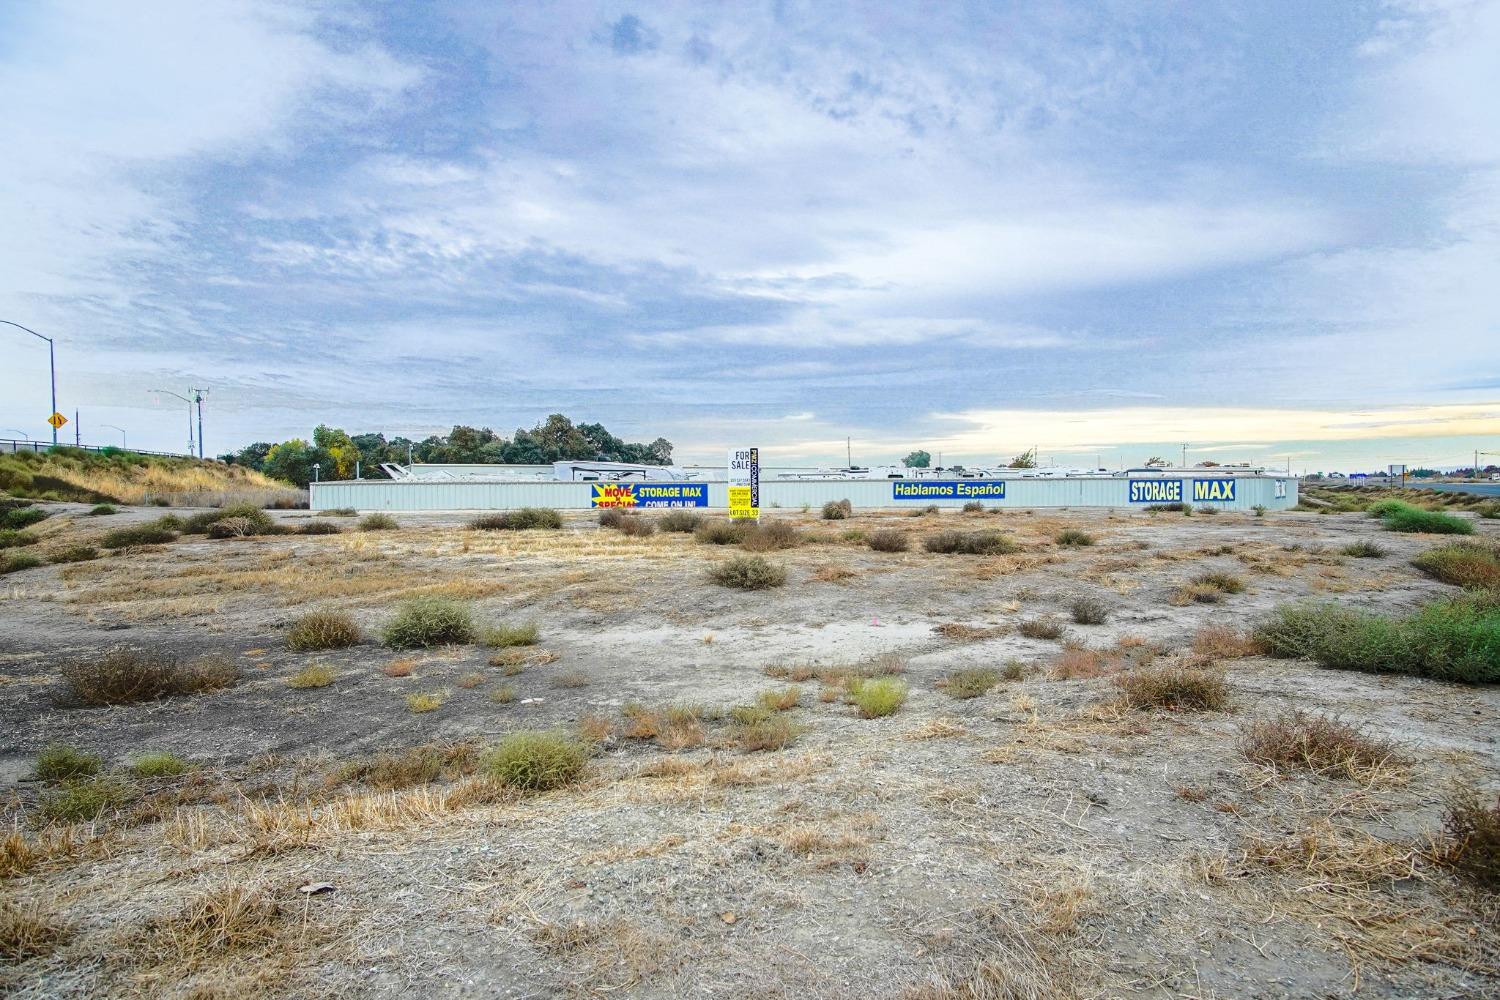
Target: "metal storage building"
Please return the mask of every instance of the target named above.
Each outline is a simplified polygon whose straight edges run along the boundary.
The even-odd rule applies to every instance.
[[[958,507],[975,500],[993,508],[1105,507],[1127,509],[1176,500],[1228,510],[1285,509],[1298,503],[1297,479],[1289,476],[1229,473],[1213,469],[1170,470],[1161,474],[1049,478],[846,480],[805,481],[761,479],[761,510],[815,508],[831,500],[848,499],[859,509],[908,509],[925,506]],[[473,478],[448,480],[435,479],[334,481],[311,484],[311,508],[316,511],[343,508],[379,511],[499,510],[531,506],[583,510],[615,504],[599,502],[604,487],[627,486],[637,491],[649,484],[571,482]],[[650,487],[681,486],[686,500],[660,500],[642,497],[639,507],[692,507],[728,509],[727,483],[698,481],[678,484],[650,483]]]

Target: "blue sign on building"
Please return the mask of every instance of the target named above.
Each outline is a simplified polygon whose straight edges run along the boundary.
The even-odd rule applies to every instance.
[[[1236,481],[1232,479],[1200,479],[1194,481],[1193,492],[1193,500],[1199,502],[1231,502],[1235,500],[1235,489]]]
[[[900,480],[892,482],[892,499],[912,501],[1004,499],[1005,495],[1005,480],[968,480],[946,481],[918,480]]]
[[[1133,479],[1129,481],[1128,503],[1179,503],[1183,501],[1183,482],[1179,479]]]
[[[610,483],[593,485],[592,507],[653,508],[707,507],[708,503],[708,486],[704,484],[682,484]]]

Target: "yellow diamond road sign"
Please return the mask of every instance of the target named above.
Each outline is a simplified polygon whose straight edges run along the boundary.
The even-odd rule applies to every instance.
[[[50,425],[56,429],[61,427],[69,421],[62,413],[55,412],[46,420]]]

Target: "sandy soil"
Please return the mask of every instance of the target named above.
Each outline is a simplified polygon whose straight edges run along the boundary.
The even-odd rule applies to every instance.
[[[668,533],[635,540],[572,516],[562,532],[470,532],[460,515],[400,515],[400,531],[176,543],[0,577],[0,786],[19,841],[37,857],[0,882],[0,894],[61,931],[39,955],[0,967],[0,987],[24,996],[120,995],[814,997],[1461,997],[1500,995],[1500,907],[1432,859],[1445,793],[1455,780],[1500,785],[1500,692],[1249,656],[1222,661],[1233,699],[1228,712],[1145,712],[1120,705],[1114,676],[1058,680],[1052,667],[1066,643],[1182,658],[1205,625],[1246,628],[1277,603],[1310,597],[1399,612],[1452,592],[1407,565],[1436,539],[1388,534],[1362,515],[1195,515],[1076,511],[909,517],[890,512],[830,523],[789,511],[809,540],[766,558],[789,569],[786,587],[747,594],[709,584],[706,567],[740,552]],[[485,746],[516,730],[584,726],[602,740],[581,784],[545,794],[511,795],[466,772],[392,791],[339,780],[340,767],[379,751],[436,743]],[[63,664],[120,644],[233,656],[241,683],[211,694],[106,709],[70,706],[58,673]],[[1244,727],[1292,707],[1336,714],[1402,746],[1404,765],[1355,780],[1265,769],[1239,751]],[[189,776],[135,782],[132,805],[83,827],[40,826],[34,754],[53,742],[73,743],[120,767],[147,750],[173,750],[198,766]],[[781,751],[744,753],[711,721],[703,744],[675,752],[627,735],[627,703],[735,705],[790,683],[801,690],[801,738]],[[415,592],[469,599],[480,622],[537,622],[541,638],[508,673],[479,645],[400,654],[375,643],[397,600]],[[866,720],[816,680],[788,681],[789,669],[869,663],[900,662],[911,697],[895,716]],[[999,528],[1023,545],[1017,554],[988,557],[873,552],[847,531]],[[265,912],[256,931],[209,948],[183,930],[185,907],[241,889]],[[349,610],[371,638],[350,650],[288,652],[286,627],[311,607]],[[42,547],[74,543],[161,512],[136,508],[106,519],[57,504]],[[948,697],[940,682],[957,669],[1012,663],[1020,676],[971,701]],[[1176,587],[1209,570],[1238,575],[1248,587],[1218,604],[1173,603]],[[1107,624],[1072,625],[1067,606],[1079,594],[1107,602]],[[332,685],[299,691],[286,681],[313,661],[335,669]],[[1049,615],[1067,623],[1062,640],[1025,638],[1016,626]],[[1367,538],[1389,550],[1383,559],[1349,559],[1338,548]],[[1084,528],[1098,544],[1068,549],[1052,542],[1061,528]],[[411,693],[439,694],[437,711],[410,712]]]

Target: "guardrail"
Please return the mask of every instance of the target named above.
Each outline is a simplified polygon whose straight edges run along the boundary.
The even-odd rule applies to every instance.
[[[12,439],[0,439],[0,453],[14,453],[24,451],[40,453],[47,452],[55,446],[50,442]],[[164,452],[132,448],[122,448],[112,445],[102,446],[66,444],[60,441],[57,447],[65,447],[88,452],[102,452],[108,449],[123,452],[162,457],[192,457],[178,453]]]

